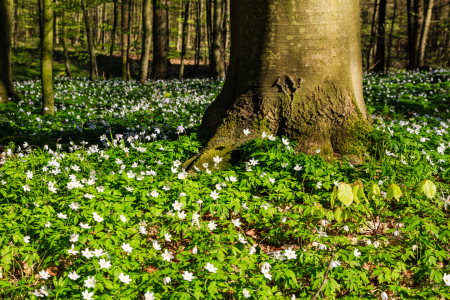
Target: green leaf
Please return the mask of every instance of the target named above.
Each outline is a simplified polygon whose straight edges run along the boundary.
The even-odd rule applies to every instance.
[[[402,194],[401,190],[399,186],[395,184],[391,184],[388,189],[387,192],[386,199],[388,200],[392,200],[390,199],[395,198],[397,201],[402,195]]]
[[[340,207],[337,207],[334,211],[334,216],[336,221],[340,223],[343,219],[343,216],[342,211]]]
[[[373,200],[376,197],[381,195],[381,192],[379,187],[376,183],[372,183],[368,194],[368,198]]]
[[[426,196],[430,199],[434,197],[436,194],[436,188],[435,184],[431,181],[427,179],[424,179],[420,184],[417,191],[418,194],[422,194]]]
[[[353,195],[352,188],[350,185],[343,182],[341,182],[338,188],[337,194],[337,198],[345,205],[348,207],[353,203],[354,196]]]
[[[336,192],[337,194],[336,187],[335,185],[334,187],[331,195],[330,206],[331,204],[331,209],[335,208],[334,207],[334,203],[336,198]]]
[[[358,204],[360,203],[358,195],[358,192],[360,188],[358,185],[354,185],[352,188],[353,200]]]

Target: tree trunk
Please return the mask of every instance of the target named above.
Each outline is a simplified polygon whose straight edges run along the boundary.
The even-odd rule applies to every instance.
[[[168,55],[167,50],[168,48],[166,44],[167,41],[166,36],[167,31],[166,30],[167,23],[166,20],[166,13],[164,8],[161,3],[157,0],[153,0],[153,49],[152,72],[152,77],[155,79],[163,79],[168,77],[168,63],[167,59]]]
[[[185,167],[200,166],[205,162],[212,163],[212,158],[217,155],[223,158],[220,168],[226,167],[232,159],[233,149],[245,142],[260,136],[263,131],[288,138],[299,143],[295,150],[311,154],[321,149],[320,154],[330,158],[334,154],[345,154],[356,161],[366,149],[370,118],[365,107],[362,89],[362,73],[359,4],[359,0],[280,0],[276,3],[272,0],[231,0],[231,54],[229,72],[223,89],[218,97],[208,108],[199,129],[211,132],[213,136],[202,151],[184,164]],[[243,134],[243,129],[250,129],[250,135]]]
[[[111,35],[111,40],[110,55],[108,69],[107,75],[107,79],[110,79],[111,77],[111,69],[112,65],[113,55],[115,44],[116,36],[116,32],[118,24],[118,16],[117,1],[119,0],[114,0],[114,4],[113,11],[114,9],[113,18],[114,18],[113,23],[113,27]]]
[[[206,4],[206,23],[207,35],[208,55],[209,62],[210,76],[212,73],[213,66],[212,49],[212,17],[211,13],[212,7],[212,0],[205,0]]]
[[[122,79],[126,80],[127,78],[127,55],[128,43],[127,34],[129,30],[128,26],[129,24],[128,1],[130,0],[122,0],[122,37],[121,62],[122,62],[121,67],[121,71]]]
[[[11,49],[13,18],[13,0],[1,0],[0,3],[0,71],[0,104],[8,102],[10,98],[15,101],[19,101],[20,97],[15,90],[13,85],[11,67]]]
[[[105,28],[103,26],[105,25],[107,18],[107,10],[106,1],[103,5],[102,23],[101,34],[101,41],[102,39],[101,45],[102,43],[101,48],[103,50],[105,50]]]
[[[378,23],[377,46],[377,50],[375,56],[375,64],[374,71],[384,73],[385,69],[385,36],[386,38],[385,29],[386,10],[387,4],[387,0],[380,0],[380,4],[378,18]]]
[[[182,36],[181,38],[182,32],[182,28],[183,24],[182,20],[183,12],[183,1],[181,0],[179,2],[178,13],[178,17],[177,24],[178,28],[177,33],[177,51],[181,51],[181,42]]]
[[[131,7],[132,3],[131,1],[133,0],[129,0],[128,5],[128,25],[127,44],[127,51],[126,55],[127,59],[127,80],[131,80],[131,77],[130,72],[131,74],[130,65],[130,54],[132,43],[132,33],[131,35],[132,28],[131,24],[132,18],[131,14],[132,10]]]
[[[188,28],[189,9],[190,5],[190,1],[186,1],[183,25],[182,40],[182,47],[180,64],[180,68],[178,76],[179,80],[183,80],[185,59],[187,46]]]
[[[412,62],[411,69],[416,70],[419,66],[419,58],[420,38],[422,33],[423,23],[424,0],[414,0],[414,8],[413,6],[414,14],[414,19],[412,37],[413,37],[412,54]]]
[[[165,1],[166,20],[166,50],[168,55],[170,51],[170,27],[169,18],[170,12],[168,2],[168,0]],[[167,59],[168,63],[168,65],[172,65],[171,64],[169,56]],[[163,0],[159,0],[161,1]]]
[[[200,62],[201,45],[201,41],[202,15],[202,0],[198,0],[197,13],[197,24],[196,43],[196,55],[194,73],[194,77],[196,77],[198,69]]]
[[[425,65],[425,54],[427,39],[429,29],[431,21],[432,13],[434,2],[434,0],[428,0],[427,11],[425,18],[425,20],[422,31],[420,39],[419,54],[419,58],[418,65],[419,67]]]
[[[221,78],[225,78],[226,76],[226,64],[225,62],[227,50],[227,38],[228,40],[227,33],[228,35],[227,29],[228,9],[228,0],[224,0],[224,7],[223,12],[224,10],[224,15],[222,29],[222,38],[221,55],[220,60],[219,77]]]
[[[54,102],[52,68],[52,60],[53,38],[53,25],[54,17],[53,4],[52,0],[43,0],[43,39],[42,43],[41,64],[41,73],[42,95],[42,115],[54,114]]]
[[[150,8],[151,0],[143,0],[142,12],[143,28],[143,35],[142,50],[140,70],[140,83],[143,84],[147,81],[148,66],[149,57],[151,42],[151,31],[150,12]]]
[[[397,4],[397,0],[394,0],[393,16],[392,19],[391,26],[389,34],[388,49],[388,54],[386,64],[386,72],[389,72],[389,68],[391,56],[391,52],[392,38],[395,21],[396,16]]]
[[[378,4],[378,0],[375,0],[374,6],[374,10],[373,14],[371,30],[370,41],[366,59],[366,69],[368,69],[371,67],[370,64],[370,60],[372,47],[375,34],[375,23],[377,11]]]
[[[43,5],[42,1],[44,0],[38,0],[38,11],[39,19],[38,17],[39,27],[39,51],[40,49],[42,54],[42,51],[43,33]]]
[[[67,76],[70,77],[71,77],[70,67],[70,63],[67,45],[66,40],[66,34],[67,36],[66,28],[66,24],[65,22],[66,18],[64,12],[62,15],[62,30],[61,39],[64,53],[65,61],[65,71]]]
[[[96,80],[96,63],[95,52],[94,43],[92,37],[90,20],[87,9],[85,5],[84,0],[81,0],[81,4],[84,17],[85,21],[85,26],[88,45],[89,56],[90,78],[91,82]]]
[[[212,53],[213,57],[213,61],[211,77],[215,79],[221,78],[220,69],[221,47],[221,26],[222,18],[223,0],[214,0],[214,15],[213,38],[213,49]]]

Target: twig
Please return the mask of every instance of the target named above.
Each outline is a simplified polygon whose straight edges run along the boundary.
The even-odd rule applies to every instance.
[[[320,287],[316,293],[311,299],[311,300],[315,300],[324,286],[327,281],[328,281],[327,277],[336,252],[333,252],[328,266],[324,276],[324,279]]]
[[[365,73],[369,71],[375,67],[381,60],[381,59],[378,61],[373,65],[365,71],[363,72]]]

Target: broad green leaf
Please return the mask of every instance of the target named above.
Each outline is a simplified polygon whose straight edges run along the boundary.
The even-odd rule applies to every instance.
[[[337,189],[335,185],[334,187],[331,195],[330,206],[331,204],[331,209],[335,208],[334,207],[334,204],[336,196],[337,191],[335,190]]]
[[[337,194],[337,198],[345,205],[348,207],[353,203],[353,197],[354,199],[352,188],[350,185],[343,182],[341,182],[338,188]]]
[[[436,193],[436,188],[435,184],[431,181],[427,179],[424,179],[420,184],[417,191],[418,194],[423,194],[429,198],[430,199],[434,197]]]
[[[392,200],[390,199],[395,198],[397,201],[402,195],[402,194],[401,190],[399,186],[395,184],[391,184],[388,189],[387,192],[386,199],[388,200]]]
[[[353,185],[352,190],[354,203],[355,201],[358,205],[360,203],[358,195],[358,192],[360,188],[358,185]]]
[[[368,194],[368,198],[372,200],[376,197],[381,195],[381,192],[379,187],[376,183],[372,183],[370,190]]]
[[[340,223],[343,219],[343,214],[341,208],[337,207],[334,211],[334,217],[336,221]]]

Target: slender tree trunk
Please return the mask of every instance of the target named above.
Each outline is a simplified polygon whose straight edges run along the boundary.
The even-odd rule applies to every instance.
[[[121,71],[122,79],[126,80],[127,78],[127,57],[128,43],[127,34],[129,30],[128,26],[129,24],[128,1],[130,0],[122,0],[122,30],[121,28],[122,33],[121,58]]]
[[[375,0],[374,6],[374,10],[372,20],[371,32],[369,46],[366,59],[366,69],[368,69],[372,66],[370,66],[370,61],[371,53],[373,42],[375,35],[375,22],[377,13],[378,1],[379,0]]]
[[[178,79],[183,80],[185,59],[187,47],[188,27],[189,9],[190,5],[190,1],[186,1],[185,5],[185,9],[183,25],[182,40],[182,46],[181,57],[179,74]]]
[[[423,25],[424,2],[424,0],[414,0],[414,6],[413,8],[414,12],[413,35],[413,43],[412,56],[413,60],[412,62],[412,66],[411,66],[413,70],[417,69],[419,66],[420,37],[421,37]]]
[[[107,75],[107,79],[110,79],[111,77],[111,70],[115,45],[116,36],[116,32],[118,24],[118,11],[117,4],[118,0],[114,0],[113,15],[114,20],[113,21],[113,27],[111,35],[111,39],[110,54],[108,69]]]
[[[94,43],[92,38],[91,27],[91,21],[89,17],[87,9],[85,5],[84,0],[81,0],[81,4],[84,17],[85,21],[85,26],[87,38],[90,61],[89,65],[90,67],[90,78],[91,82],[96,80],[96,63],[95,52]]]
[[[39,25],[39,48],[41,51],[42,54],[43,31],[43,0],[38,0],[38,9],[39,19],[38,17]]]
[[[220,72],[221,45],[221,35],[222,31],[221,28],[222,18],[223,0],[214,0],[214,16],[213,39],[213,65],[211,77],[215,79],[222,78]]]
[[[57,21],[56,4],[56,0],[53,0],[54,15],[53,24],[53,46],[58,43],[57,28]]]
[[[213,136],[200,153],[184,164],[188,169],[194,165],[198,167],[205,162],[211,163],[216,154],[224,159],[219,168],[225,167],[230,162],[234,148],[249,140],[259,137],[263,131],[286,137],[290,140],[299,142],[296,150],[312,154],[319,148],[323,157],[332,156],[336,153],[348,155],[354,160],[366,150],[367,134],[370,130],[369,116],[364,103],[362,88],[362,74],[359,1],[339,0],[279,0],[277,6],[270,0],[231,0],[231,55],[229,71],[224,87],[218,97],[207,109],[200,128],[211,132]],[[243,129],[250,129],[250,134],[244,135]]]
[[[168,65],[171,65],[170,58],[169,59],[170,45],[170,18],[169,20],[170,12],[168,2],[168,0],[166,0],[165,3],[166,21],[166,50],[168,55],[167,56],[167,61]],[[161,1],[163,0],[159,0]]]
[[[197,25],[196,52],[196,56],[194,72],[194,77],[196,77],[198,69],[200,63],[201,43],[201,36],[202,30],[201,32],[202,24],[202,0],[198,0],[197,13]]]
[[[428,34],[429,29],[431,21],[432,13],[434,4],[434,0],[428,0],[427,10],[423,27],[420,39],[419,52],[419,58],[418,65],[419,67],[425,65],[425,53]]]
[[[182,31],[183,21],[182,23],[183,13],[183,1],[181,0],[179,2],[178,13],[178,17],[177,24],[178,28],[177,33],[177,51],[181,51],[181,47]]]
[[[132,10],[131,8],[132,4],[131,0],[129,0],[128,7],[128,25],[127,44],[127,54],[126,52],[127,58],[127,80],[131,80],[131,74],[130,76],[131,71],[130,66],[130,53],[132,45],[132,33],[131,35],[132,28],[131,24],[132,18],[131,14]]]
[[[166,44],[167,42],[166,36],[167,32],[166,27],[167,25],[166,12],[164,8],[161,3],[157,0],[153,0],[153,49],[152,72],[152,77],[155,79],[164,79],[168,77],[168,54],[167,50],[168,48]]]
[[[107,18],[107,10],[106,1],[103,5],[102,23],[101,36],[101,41],[102,39],[101,45],[102,43],[101,49],[104,50],[105,50],[105,44],[106,46],[105,37],[105,28],[104,28]]]
[[[65,23],[66,18],[64,12],[62,15],[62,30],[61,39],[63,47],[64,54],[65,60],[65,71],[67,76],[70,77],[71,77],[70,67],[70,63],[68,49],[66,41],[67,32],[66,31],[66,21]]]
[[[208,54],[209,61],[210,77],[213,71],[213,65],[212,44],[212,16],[211,12],[212,8],[212,0],[205,0],[206,4],[206,19],[207,23],[206,24],[207,30],[207,34]]]
[[[143,84],[147,81],[148,66],[149,57],[151,42],[151,29],[150,10],[151,0],[143,0],[142,12],[143,28],[143,35],[142,50],[140,70],[140,83]]]
[[[53,1],[51,0],[43,0],[43,40],[42,44],[41,65],[41,73],[42,95],[42,115],[54,114],[54,96],[53,91],[52,60],[53,38],[53,28],[54,20]]]
[[[221,78],[225,78],[226,76],[226,64],[225,60],[227,51],[227,43],[228,35],[227,37],[228,32],[227,28],[228,10],[228,0],[223,0],[224,8],[223,10],[224,14],[222,29],[222,42],[220,62],[219,67],[220,65],[219,72],[219,77]]]
[[[391,57],[391,48],[392,42],[393,30],[395,22],[397,6],[397,0],[394,0],[393,16],[392,19],[391,26],[389,34],[388,49],[388,54],[386,64],[386,72],[389,72],[390,61]]]
[[[1,0],[0,3],[0,71],[0,104],[8,102],[10,99],[14,101],[19,101],[20,97],[15,90],[13,85],[11,67],[11,43],[12,39],[13,17],[13,0]]]
[[[380,3],[378,19],[377,50],[375,56],[375,62],[377,63],[374,68],[374,71],[377,72],[384,73],[385,69],[385,50],[386,32],[385,27],[387,0],[380,0]]]
[[[14,4],[13,2],[14,8],[14,16],[13,20],[14,24],[13,37],[14,44],[13,45],[14,53],[17,54],[17,39],[18,23],[18,14],[17,12],[18,8],[17,1],[19,0],[14,0]]]

